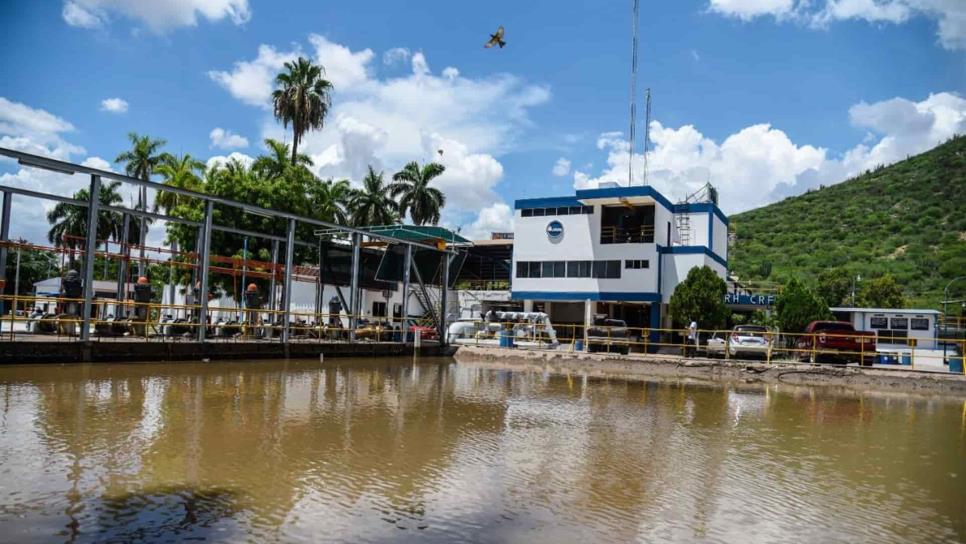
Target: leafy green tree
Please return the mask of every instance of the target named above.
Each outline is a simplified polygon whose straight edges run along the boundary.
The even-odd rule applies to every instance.
[[[131,143],[131,149],[120,154],[115,159],[115,163],[125,163],[125,173],[129,176],[147,181],[155,171],[156,167],[161,164],[164,153],[159,152],[166,143],[164,139],[153,139],[147,135],[142,136],[132,132],[127,135]],[[143,248],[147,231],[148,219],[141,217],[138,222],[138,243]],[[147,188],[142,186],[139,191],[136,209],[147,212]],[[145,271],[145,263],[142,259],[139,263],[139,274],[143,275]],[[141,254],[142,258],[145,252],[142,248]]]
[[[367,174],[363,181],[363,187],[354,191],[350,199],[350,220],[354,226],[370,226],[395,224],[398,220],[398,204],[389,196],[389,192],[384,183],[384,176],[382,172],[376,173],[370,165]]]
[[[816,294],[825,301],[828,306],[832,307],[842,305],[851,292],[853,277],[848,271],[842,268],[833,268],[822,271],[818,276],[817,281]]]
[[[687,326],[692,320],[697,322],[699,327],[703,329],[712,329],[725,327],[730,311],[725,304],[724,299],[727,289],[726,282],[707,266],[691,268],[687,278],[676,287],[670,299],[669,312],[674,323],[679,326]]]
[[[305,154],[295,154],[289,157],[289,145],[270,138],[263,140],[269,151],[269,155],[262,155],[257,158],[252,165],[252,169],[257,175],[269,179],[279,178],[285,176],[293,165],[297,167],[308,167],[313,165],[313,162],[309,156]]]
[[[284,63],[285,71],[277,75],[275,81],[276,88],[272,95],[275,117],[287,128],[291,123],[293,132],[293,141],[291,159],[292,165],[297,163],[298,147],[304,134],[309,130],[321,129],[331,104],[330,92],[333,88],[332,84],[324,78],[324,66],[315,65],[302,56],[295,61]]]
[[[394,182],[389,185],[389,191],[394,198],[398,198],[400,216],[405,216],[408,212],[415,225],[422,225],[428,223],[435,225],[439,222],[442,208],[445,204],[445,197],[441,191],[429,185],[433,179],[441,175],[446,170],[443,165],[433,162],[426,164],[421,169],[417,161],[412,161],[393,176]]]
[[[17,291],[20,295],[32,295],[34,284],[59,272],[57,260],[54,254],[48,251],[20,248],[19,287]],[[10,248],[8,252],[6,267],[6,282],[4,293],[11,296],[15,291],[15,281],[17,277],[17,257],[18,249]],[[17,242],[24,245],[29,243],[22,239]],[[4,307],[9,308],[8,302]]]
[[[162,157],[160,164],[156,166],[155,171],[158,175],[162,176],[164,185],[184,190],[199,191],[202,187],[202,182],[199,173],[204,171],[205,164],[188,154],[183,155],[179,157],[165,153]],[[154,210],[163,209],[165,214],[169,214],[188,197],[169,191],[159,191],[155,199]]]
[[[803,283],[796,279],[792,279],[786,285],[776,301],[776,311],[779,325],[784,332],[803,332],[810,322],[817,320],[829,319],[831,315],[825,301],[813,292]]]
[[[858,302],[862,307],[883,308],[903,308],[905,305],[905,298],[901,288],[894,277],[892,275],[886,274],[886,275],[868,280],[862,283],[858,296]]]
[[[309,197],[314,218],[341,224],[349,224],[347,211],[352,194],[352,190],[348,180],[327,180],[314,183],[309,190]]]
[[[48,232],[48,240],[56,247],[74,250],[83,249],[85,245],[85,239],[89,233],[86,208],[62,202],[58,204],[47,213],[47,219],[51,226]],[[120,240],[122,219],[118,213],[104,210],[98,213],[98,222],[95,234],[97,240]],[[118,189],[121,183],[116,181],[100,185],[99,202],[103,205],[116,206],[123,201]],[[88,189],[80,189],[72,197],[79,200],[89,200],[90,193]],[[68,255],[72,266],[74,262],[75,256],[73,252]]]

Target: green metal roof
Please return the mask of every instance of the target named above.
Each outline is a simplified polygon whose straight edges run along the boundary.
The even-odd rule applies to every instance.
[[[472,241],[448,229],[442,227],[430,225],[385,225],[381,226],[363,227],[363,229],[371,232],[394,237],[406,240],[421,242],[434,242],[438,240],[442,240],[452,244],[468,244]]]

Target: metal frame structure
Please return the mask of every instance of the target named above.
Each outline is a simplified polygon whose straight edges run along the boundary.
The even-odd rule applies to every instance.
[[[279,243],[285,243],[285,264],[282,291],[282,343],[290,341],[290,315],[295,245],[314,247],[318,244],[296,240],[296,227],[300,223],[317,227],[315,235],[350,237],[353,245],[353,262],[349,312],[352,331],[361,305],[359,289],[360,250],[364,238],[386,243],[403,244],[406,248],[406,263],[411,264],[412,247],[433,250],[445,256],[440,314],[440,342],[445,344],[445,305],[449,258],[456,250],[418,241],[405,239],[363,228],[356,228],[253,205],[195,191],[174,187],[113,172],[0,147],[0,156],[17,160],[23,166],[34,167],[68,175],[82,174],[90,176],[90,197],[87,201],[20,188],[0,185],[3,199],[0,221],[0,241],[8,241],[11,216],[11,202],[14,194],[87,208],[88,225],[94,225],[99,212],[105,210],[123,214],[130,220],[147,218],[191,226],[198,229],[199,262],[197,268],[199,288],[199,322],[198,341],[205,342],[208,302],[209,268],[212,232],[219,231],[272,241],[272,263],[278,263]],[[100,185],[104,178],[204,201],[204,216],[202,221],[193,221],[139,209],[101,205],[98,199]],[[213,223],[214,205],[232,207],[254,215],[288,220],[286,236],[250,231]],[[94,295],[93,283],[94,261],[92,257],[96,252],[96,231],[86,238],[83,276],[84,292],[81,339],[89,341],[92,308]],[[0,248],[0,280],[4,275],[7,252],[5,248]],[[275,310],[276,281],[273,274],[270,309]],[[408,291],[408,265],[403,284]],[[408,309],[408,297],[404,297],[404,309]]]

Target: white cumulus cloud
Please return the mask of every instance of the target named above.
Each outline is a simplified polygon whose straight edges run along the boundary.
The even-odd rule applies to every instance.
[[[513,210],[505,203],[499,202],[485,208],[481,209],[477,218],[474,222],[461,231],[461,235],[472,240],[478,240],[489,239],[492,232],[512,232],[513,228]]]
[[[552,169],[552,174],[555,176],[561,177],[569,175],[571,171],[571,161],[563,157],[557,159]]]
[[[273,81],[285,62],[294,61],[298,56],[300,51],[284,52],[279,52],[273,47],[266,45],[260,45],[255,60],[235,62],[232,71],[209,71],[208,76],[214,81],[223,87],[235,98],[247,104],[270,108],[270,98],[273,87]]]
[[[128,111],[129,106],[128,102],[120,98],[114,98],[103,99],[101,103],[101,111],[120,114]]]
[[[670,198],[677,200],[696,190],[709,181],[719,189],[721,206],[728,214],[764,205],[789,195],[799,194],[818,185],[836,183],[880,165],[886,165],[931,148],[954,135],[966,133],[966,99],[951,93],[936,93],[919,102],[898,98],[870,104],[860,103],[850,108],[849,117],[852,125],[870,131],[865,141],[834,157],[826,148],[794,143],[783,131],[768,124],[752,125],[730,135],[719,143],[705,136],[695,126],[665,127],[658,121],[651,122],[651,136],[655,148],[648,154],[648,183]],[[598,148],[607,151],[607,167],[597,175],[579,170],[574,172],[575,188],[594,187],[605,181],[626,185],[629,156],[627,143],[619,133],[604,133],[598,140]],[[644,158],[642,154],[634,154],[635,185],[643,182]]]
[[[106,26],[111,19],[118,15],[142,23],[155,33],[161,33],[176,27],[197,25],[199,16],[209,21],[215,22],[226,18],[238,26],[250,21],[251,11],[247,0],[64,0],[61,16],[68,25],[84,28],[98,28]]]
[[[312,60],[325,65],[327,77],[334,82],[333,107],[322,130],[307,133],[299,149],[313,158],[317,175],[326,178],[347,178],[359,183],[369,165],[386,172],[387,177],[410,161],[438,161],[446,166],[446,171],[435,183],[448,196],[443,221],[452,226],[474,222],[482,209],[501,202],[496,190],[503,177],[503,167],[498,157],[511,149],[531,125],[528,111],[550,100],[550,90],[545,86],[530,84],[515,75],[498,74],[475,78],[463,77],[456,67],[447,67],[438,75],[433,73],[424,52],[392,53],[393,62],[408,59],[412,72],[394,77],[377,77],[372,67],[375,56],[370,49],[355,50],[314,34],[309,39],[313,51]],[[265,106],[269,103],[271,80],[281,63],[279,57],[296,57],[300,47],[289,53],[280,53],[270,45],[262,45],[255,60],[237,62],[231,71],[211,71],[213,79],[221,84],[236,98],[246,103]],[[261,137],[290,141],[292,135],[270,117],[265,116]]]
[[[218,155],[210,157],[206,162],[206,168],[210,170],[214,168],[223,166],[228,163],[234,160],[239,162],[248,168],[253,164],[255,159],[248,155],[238,152],[233,152],[226,156]]]
[[[248,147],[249,143],[245,137],[219,127],[216,127],[209,133],[209,137],[212,147],[226,150],[230,149],[243,148]]]
[[[818,28],[824,27],[836,21],[860,20],[872,23],[902,24],[917,16],[925,17],[937,21],[938,42],[947,50],[966,49],[966,1],[960,0],[709,0],[709,11],[747,21],[768,15],[780,21],[793,20]]]
[[[388,66],[408,62],[411,56],[411,52],[408,48],[400,47],[396,47],[388,50],[383,53],[383,63]]]

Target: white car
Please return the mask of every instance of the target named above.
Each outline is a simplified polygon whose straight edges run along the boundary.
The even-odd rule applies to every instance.
[[[727,347],[727,342],[726,338],[729,333],[726,331],[715,331],[706,341],[706,351],[708,357],[724,357]]]
[[[775,332],[767,327],[760,325],[740,325],[733,328],[728,340],[728,350],[731,357],[752,356],[768,357],[771,351],[776,336]]]

